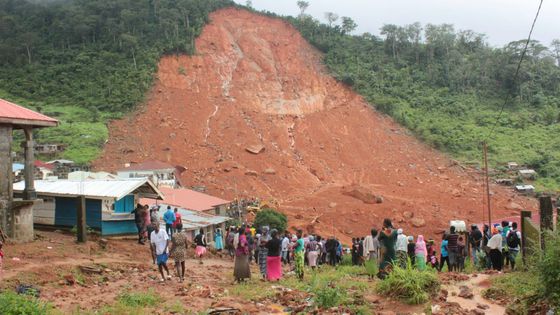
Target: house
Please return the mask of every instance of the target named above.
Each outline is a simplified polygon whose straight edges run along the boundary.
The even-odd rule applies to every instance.
[[[188,238],[192,241],[198,232],[202,229],[208,243],[213,243],[215,234],[218,227],[224,233],[225,229],[225,223],[232,218],[222,216],[218,216],[197,211],[189,210],[181,207],[168,204],[164,202],[157,204],[158,210],[158,215],[160,219],[160,224],[164,226],[163,216],[166,211],[168,206],[172,208],[177,208],[181,216],[181,220],[183,225],[183,231],[187,233]],[[141,200],[142,204],[151,204],[148,202],[144,202],[147,200]],[[153,201],[151,206],[154,206]],[[225,238],[225,234],[221,234],[223,235]]]
[[[136,164],[127,164],[125,168],[117,171],[118,178],[150,178],[158,187],[163,186],[174,188],[180,186],[180,182],[179,175],[185,170],[182,168],[176,167],[160,161],[147,161],[147,162]]]
[[[65,147],[65,145],[61,144],[35,144],[35,151],[39,154],[53,154],[58,153],[64,151]]]
[[[231,202],[223,199],[199,192],[193,190],[181,188],[182,189],[175,189],[164,187],[160,187],[160,191],[164,194],[164,198],[163,202],[174,207],[178,207],[189,210],[213,215],[224,216],[228,216],[227,210]]]
[[[519,176],[524,179],[529,179],[533,180],[536,179],[537,175],[536,171],[531,169],[522,169],[518,171]]]
[[[516,185],[515,187],[516,191],[527,194],[531,194],[534,193],[535,189],[536,188],[532,185]]]
[[[47,164],[52,165],[53,169],[53,175],[59,178],[63,179],[67,179],[69,173],[79,171],[89,171],[89,167],[85,166],[75,165],[74,161],[62,159],[57,159],[59,160],[54,160],[46,162]]]
[[[507,168],[510,170],[517,170],[519,167],[518,163],[514,162],[508,162],[507,164]]]
[[[68,174],[68,179],[71,180],[90,180],[94,179],[105,180],[113,180],[118,179],[118,176],[104,171],[97,172],[75,171],[77,172],[72,172]]]
[[[33,220],[34,224],[65,227],[73,227],[77,225],[77,197],[85,196],[86,202],[86,222],[87,226],[101,232],[103,236],[112,235],[135,234],[137,230],[134,220],[134,215],[130,213],[141,198],[157,199],[162,200],[163,196],[153,183],[147,179],[119,180],[86,180],[82,181],[68,180],[39,180],[34,182],[38,198],[44,202],[35,206]],[[23,181],[13,184],[14,193],[21,193],[23,189]]]

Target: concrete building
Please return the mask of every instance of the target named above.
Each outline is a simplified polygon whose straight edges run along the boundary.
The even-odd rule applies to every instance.
[[[137,164],[130,164],[123,169],[117,171],[118,178],[148,178],[159,187],[164,186],[174,188],[181,186],[179,176],[184,169],[182,171],[176,167],[160,161],[149,161]]]
[[[34,185],[34,145],[33,128],[53,127],[58,125],[58,121],[54,119],[2,99],[0,99],[0,228],[12,241],[32,241],[34,236],[33,227],[33,210],[36,200],[36,193]],[[13,130],[22,129],[25,135],[24,150],[24,180],[21,193],[23,199],[13,199],[12,151]]]

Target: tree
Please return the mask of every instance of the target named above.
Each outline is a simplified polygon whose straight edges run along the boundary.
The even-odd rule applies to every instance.
[[[348,17],[342,17],[342,30],[343,34],[347,34],[352,32],[353,31],[357,28],[357,25],[352,18]]]
[[[397,32],[399,28],[396,25],[392,24],[385,24],[381,29],[381,30],[380,34],[385,36],[385,43],[386,47],[389,47],[393,57],[395,60],[398,59],[397,50]]]
[[[255,219],[254,224],[259,228],[266,226],[268,226],[272,229],[276,229],[280,232],[286,231],[287,223],[287,218],[284,214],[277,211],[273,209],[263,209],[258,212]]]
[[[300,10],[300,18],[304,16],[306,10],[309,6],[309,2],[300,0],[301,1],[297,1],[297,4]]]
[[[332,27],[333,23],[334,23],[338,20],[339,16],[336,14],[332,12],[325,12],[325,17],[327,20],[329,28],[330,27]]]
[[[246,6],[249,8],[253,8],[252,1],[251,0],[247,0],[246,2]]]
[[[557,66],[560,66],[560,39],[554,39],[551,43],[551,45],[552,51],[556,59]]]

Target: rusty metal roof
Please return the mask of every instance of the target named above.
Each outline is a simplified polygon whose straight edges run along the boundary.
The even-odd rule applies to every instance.
[[[42,127],[57,126],[59,121],[47,116],[10,102],[6,100],[0,98],[0,123],[4,123],[17,126],[27,126]]]
[[[176,189],[164,187],[158,187],[164,196],[163,203],[176,207],[178,207],[189,210],[202,211],[212,210],[214,207],[230,203],[229,201],[192,190],[188,189]]]

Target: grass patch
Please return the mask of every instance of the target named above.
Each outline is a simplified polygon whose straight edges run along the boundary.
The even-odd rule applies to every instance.
[[[126,291],[122,293],[118,296],[118,302],[126,306],[139,307],[156,306],[159,302],[159,296],[152,291],[154,290],[150,290],[146,292],[130,292]]]
[[[232,287],[229,294],[248,300],[253,301],[258,301],[270,297],[274,294],[274,291],[270,289],[271,283],[267,282],[262,282],[258,280],[253,279],[253,280],[242,283],[237,284]]]
[[[421,304],[429,301],[430,296],[436,294],[439,290],[440,284],[436,274],[433,270],[420,271],[412,267],[410,262],[405,269],[395,265],[393,271],[383,280],[378,283],[377,287],[378,293],[397,299],[401,300],[409,304]]]
[[[49,314],[52,310],[52,306],[48,303],[42,301],[34,297],[26,295],[19,295],[14,292],[10,291],[5,291],[0,293],[0,314],[5,315],[36,315]]]

